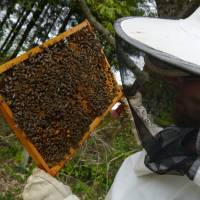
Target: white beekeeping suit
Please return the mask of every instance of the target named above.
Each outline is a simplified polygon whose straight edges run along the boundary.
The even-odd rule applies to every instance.
[[[115,178],[112,186],[105,200],[171,200],[199,200],[200,194],[200,188],[193,182],[189,181],[187,177],[183,176],[164,175],[162,176],[155,174],[148,169],[144,166],[144,162],[145,152],[143,151],[135,154],[129,157],[124,161],[117,174]],[[28,181],[23,193],[23,200],[79,200],[79,198],[72,194],[70,187],[63,184],[40,169],[36,169],[33,173],[33,175],[29,177]]]
[[[69,186],[65,185],[61,182],[60,182],[55,178],[40,169],[36,169],[32,172],[34,173],[28,178],[27,183],[25,187],[22,195],[24,200],[80,200],[74,195],[73,195],[71,190]]]
[[[144,150],[128,157],[123,163],[118,172],[115,178],[112,186],[105,200],[120,200],[124,199],[129,200],[191,200],[195,200],[199,199],[200,195],[200,183],[198,173],[196,177],[195,183],[188,180],[187,176],[179,176],[167,175],[161,176],[156,174],[151,171],[144,165],[144,161],[146,154]],[[149,118],[146,110],[142,104],[142,97],[140,93],[137,93],[130,101],[135,108],[142,119],[153,135],[155,135],[162,130],[162,128],[153,123]],[[130,116],[131,117],[130,109],[128,109]],[[136,131],[136,129],[133,130]]]
[[[124,161],[117,174],[110,190],[105,200],[200,200],[200,124],[195,128],[182,128],[174,126],[164,129],[161,132],[159,127],[154,128],[149,121],[145,109],[140,105],[138,106],[132,105],[131,110],[134,115],[134,120],[140,122],[141,117],[144,122],[144,126],[139,130],[142,132],[139,137],[146,151],[142,151],[130,156]],[[128,64],[127,57],[129,50],[133,50],[136,56],[148,54],[151,63],[152,61],[151,69],[161,75],[168,76],[174,80],[174,75],[186,78],[197,77],[198,82],[200,78],[200,7],[193,15],[186,19],[182,20],[175,20],[141,17],[134,17],[122,18],[116,22],[115,27],[118,42],[117,46],[120,54],[118,58],[123,70],[121,72],[122,80],[128,73],[122,73],[127,70],[124,65]],[[23,200],[76,200],[79,198],[72,194],[71,189],[58,181],[40,169],[36,169],[29,178],[24,190],[23,195]],[[180,148],[176,148],[177,141],[188,133],[194,133],[195,130],[195,143],[192,143],[195,150],[195,154],[184,154],[182,142]],[[193,112],[189,111],[187,105],[180,110],[187,112],[197,117],[200,111],[199,104],[193,107]],[[123,83],[125,94],[130,103],[131,99],[129,95],[130,91],[130,87],[126,89],[126,78]],[[141,137],[142,135],[151,141],[153,145],[149,144],[146,139]],[[195,93],[191,91],[190,95],[199,94],[199,90]],[[151,134],[145,129],[148,125]],[[172,171],[177,173],[173,175],[168,173]],[[194,100],[189,103],[195,103],[197,99]],[[174,157],[173,152],[178,153]],[[162,64],[156,67],[157,63]],[[141,127],[137,126],[138,131]]]
[[[117,174],[115,178],[111,188],[105,200],[173,200],[195,200],[199,199],[200,195],[200,188],[194,183],[188,180],[187,176],[177,176],[167,175],[161,176],[156,174],[151,171],[144,165],[144,161],[146,153],[145,151],[142,151],[130,156],[124,161]],[[26,200],[80,200],[77,196],[73,195],[71,190],[69,186],[65,185],[42,170],[36,168],[33,173],[29,178],[25,187],[23,194],[23,199]],[[141,103],[141,95],[137,94],[133,99],[135,107],[137,107],[137,111],[149,128],[155,134],[162,129],[149,121],[146,110]],[[200,184],[200,181],[197,181],[197,184]]]

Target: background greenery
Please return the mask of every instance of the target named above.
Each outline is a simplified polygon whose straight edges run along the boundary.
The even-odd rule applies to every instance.
[[[97,130],[93,133],[91,137],[79,151],[73,160],[67,164],[63,170],[59,174],[58,179],[64,183],[70,185],[74,193],[76,194],[84,200],[104,199],[111,185],[115,175],[121,164],[126,157],[138,151],[140,148],[135,142],[132,130],[132,125],[125,112],[117,119],[112,119],[110,115],[106,117]],[[11,131],[5,124],[2,118],[0,123],[2,130],[1,135],[3,139],[0,144],[1,147],[0,152],[0,200],[8,200],[21,199],[21,193],[28,177],[35,166],[31,159],[30,161],[24,165],[24,152],[21,145],[20,145]]]
[[[12,58],[37,45],[77,24],[86,18],[90,21],[96,33],[100,39],[106,54],[111,64],[117,67],[115,48],[113,24],[116,19],[125,16],[137,16],[146,15],[164,17],[186,17],[194,11],[199,5],[199,0],[175,0],[173,1],[161,0],[81,0],[0,0],[0,63],[3,63]],[[116,173],[124,159],[140,149],[136,144],[133,135],[132,124],[125,112],[119,118],[114,120],[109,115],[106,118],[95,132],[74,158],[59,174],[59,180],[69,184],[74,192],[83,199],[90,200],[99,200],[104,198],[111,184]],[[27,179],[35,166],[31,159],[27,159],[25,152],[2,118],[0,118],[0,200],[12,200],[21,199],[21,193],[25,184]],[[166,86],[161,83],[152,82],[147,86],[149,91],[144,98],[144,103],[150,103],[155,105],[159,105],[159,113],[156,114],[154,107],[151,111],[155,116],[156,121],[164,126],[170,123],[168,102],[164,107],[161,100],[167,96],[162,96],[162,90],[167,90]],[[160,100],[152,98],[152,90],[163,97]],[[158,13],[152,12],[152,8],[156,8]]]

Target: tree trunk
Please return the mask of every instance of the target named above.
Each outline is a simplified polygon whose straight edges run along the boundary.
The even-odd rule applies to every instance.
[[[155,0],[157,5],[158,15],[160,17],[169,18],[167,17],[178,18],[185,18],[187,17],[195,11],[198,7],[200,3],[200,1],[198,0],[162,0]]]
[[[13,0],[11,4],[10,3],[10,7],[9,5],[6,11],[6,13],[1,23],[0,24],[0,29],[1,31],[3,27],[7,20],[10,16],[12,13],[14,9],[16,0]]]
[[[20,22],[22,18],[26,11],[25,8],[23,10],[19,15],[18,19],[10,31],[10,32],[6,38],[0,49],[1,52],[9,40],[12,35],[13,35],[16,30],[16,28]]]
[[[29,39],[30,44],[29,45],[29,49],[35,46],[35,44],[34,40],[38,37],[40,37],[40,36],[43,30],[44,32],[45,28],[44,27],[46,26],[41,26],[43,22],[46,18],[48,18],[49,15],[48,14],[49,8],[50,10],[50,5],[48,4],[45,9],[43,14],[38,21],[39,21],[36,26],[35,29],[35,30],[30,40]]]
[[[43,42],[50,37],[48,37],[48,36],[52,29],[54,25],[59,17],[59,14],[57,14],[54,18],[52,22],[47,28],[45,32],[44,38],[43,36],[41,40]]]
[[[18,44],[11,57],[12,58],[16,57],[24,43],[30,32],[35,25],[36,22],[40,16],[44,8],[46,3],[43,1],[41,1],[41,2],[38,6],[36,10],[33,14],[33,16],[31,20],[27,26]]]
[[[7,44],[3,51],[3,54],[6,54],[10,49],[11,48],[14,41],[17,36],[18,36],[19,32],[27,19],[27,18],[31,12],[31,10],[27,10],[23,17],[22,18],[20,22],[16,28],[12,36],[7,43]]]
[[[68,14],[67,14],[59,30],[59,34],[60,33],[64,32],[67,25],[73,13],[73,11],[71,8]]]
[[[77,0],[77,3],[78,1],[80,8],[81,6],[81,9],[88,20],[99,32],[103,34],[105,38],[111,45],[115,47],[115,40],[113,36],[110,31],[105,28],[102,24],[98,22],[94,16],[92,14],[85,0]]]

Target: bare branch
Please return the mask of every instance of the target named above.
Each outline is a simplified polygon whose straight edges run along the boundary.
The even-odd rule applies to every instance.
[[[114,47],[115,47],[115,40],[113,36],[110,31],[107,30],[102,24],[98,22],[91,12],[85,0],[77,0],[77,1],[79,4],[84,14],[88,20],[99,32],[103,34],[106,40]]]

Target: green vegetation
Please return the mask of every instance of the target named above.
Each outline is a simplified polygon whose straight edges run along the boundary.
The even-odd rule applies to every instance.
[[[91,136],[91,137],[78,152],[72,161],[71,160],[59,174],[58,178],[64,183],[70,185],[74,193],[81,197],[81,199],[89,200],[104,199],[105,195],[106,195],[121,164],[125,158],[137,151],[141,148],[135,142],[132,130],[132,126],[125,112],[122,116],[115,120],[114,120],[108,115],[104,120],[100,126]],[[24,151],[20,144],[17,141],[14,135],[6,125],[4,121],[1,118],[1,126],[4,133],[1,133],[0,152],[0,166],[1,164],[0,173],[0,200],[16,200],[21,199],[21,194],[27,179],[31,174],[32,171],[35,166],[31,159],[24,168]]]
[[[113,24],[116,19],[123,16],[132,15],[143,15],[143,11],[140,6],[146,1],[142,0],[75,0],[28,0],[0,0],[1,17],[0,24],[0,63],[4,63],[8,59],[17,55],[64,31],[68,28],[78,23],[84,19],[87,13],[81,8],[80,3],[86,2],[89,10],[99,23],[110,32],[110,35],[114,38]],[[125,114],[114,121],[108,116],[87,142],[79,151],[73,160],[67,164],[60,173],[58,178],[65,183],[69,184],[74,192],[82,198],[88,200],[103,199],[111,185],[114,177],[123,160],[128,156],[141,148],[136,145],[131,128],[131,123]],[[24,151],[14,135],[6,125],[6,123],[0,117],[0,200],[16,200],[21,199],[21,193],[28,177],[31,175],[32,171],[35,166],[31,159],[26,160]],[[152,113],[155,122],[162,126],[166,126],[172,122],[170,115],[173,95],[167,85],[160,82],[151,81],[146,88],[149,92],[145,94],[143,100],[148,110]],[[162,17],[170,16],[188,16],[193,11],[189,8],[197,8],[199,5],[199,1],[195,0],[189,2],[180,0],[169,3],[165,0],[155,0],[158,8],[158,15]],[[113,47],[105,33],[105,29],[102,31],[95,27],[95,30],[98,35],[111,64],[117,66],[115,51]],[[176,6],[181,3],[182,9]],[[158,99],[155,99],[159,96],[162,96]],[[149,2],[155,2],[150,0]]]
[[[115,21],[117,19],[121,17],[130,16],[130,15],[141,16],[145,13],[144,12],[143,10],[138,8],[137,4],[139,3],[137,2],[144,2],[144,0],[123,0],[119,1],[113,0],[102,0],[98,1],[94,0],[87,0],[87,2],[90,7],[92,11],[96,17],[109,31],[114,32],[113,25],[113,24]]]
[[[2,117],[0,119],[0,152],[0,166],[1,164],[0,173],[0,200],[10,200],[14,199],[16,200],[20,199],[20,197],[21,191],[27,178],[31,173],[33,166],[34,166],[32,162],[31,162],[25,167],[23,166],[24,156],[23,157],[24,151],[22,147],[17,140],[15,136],[8,127]]]
[[[111,185],[114,177],[121,164],[125,158],[139,149],[135,142],[131,129],[131,125],[127,116],[123,114],[118,120],[113,120],[108,116],[101,125],[77,154],[73,160],[67,164],[65,168],[60,173],[58,178],[71,186],[73,191],[83,199],[89,200],[99,199],[103,199]],[[2,18],[4,19],[0,23],[0,63],[4,63],[7,60],[28,49],[38,45],[51,37],[60,33],[83,20],[86,13],[82,11],[79,5],[79,1],[61,0],[56,0],[36,1],[30,0],[28,4],[26,0],[16,0],[9,4],[5,0],[0,1],[0,9],[6,11]],[[0,126],[0,200],[21,199],[21,194],[27,179],[31,174],[35,166],[31,159],[25,160],[25,152],[17,140],[15,136],[6,125],[1,117]],[[114,35],[114,33],[112,25],[117,18],[129,15],[140,15],[144,13],[138,8],[137,3],[143,1],[139,0],[130,1],[126,0],[121,1],[113,0],[100,1],[86,0],[87,3],[92,13],[99,22]],[[104,33],[100,33],[97,28],[96,33],[99,37],[105,50],[106,55],[109,57],[110,63],[116,64],[115,52],[113,46],[106,41]],[[11,17],[14,15],[16,20]],[[18,2],[18,8],[15,7]]]
[[[173,101],[175,97],[175,92],[173,88],[163,80],[161,79],[160,75],[150,74],[150,79],[144,86],[142,90],[143,98],[143,103],[145,106],[149,114],[152,114],[153,120],[154,122],[163,127],[169,126],[169,125],[173,123],[172,116],[173,105]]]

